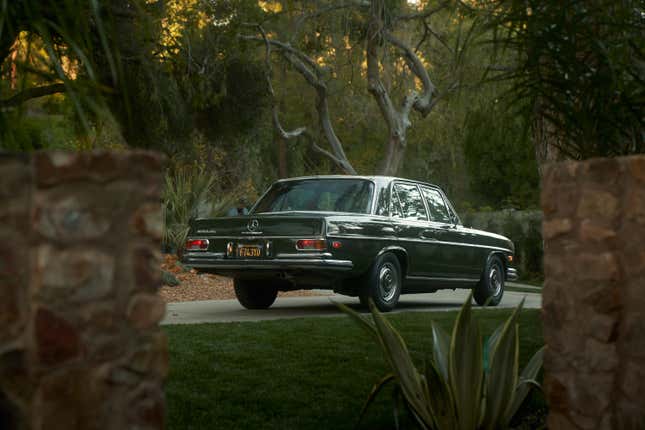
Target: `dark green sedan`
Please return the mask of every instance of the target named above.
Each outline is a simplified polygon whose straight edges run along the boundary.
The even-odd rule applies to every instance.
[[[271,186],[252,208],[247,216],[201,219],[193,222],[182,261],[189,267],[234,278],[235,293],[240,303],[248,309],[266,309],[275,301],[278,291],[305,289],[330,289],[341,294],[359,297],[364,305],[370,297],[382,312],[395,308],[401,294],[460,288],[472,289],[478,304],[497,305],[503,297],[505,281],[517,279],[517,271],[512,267],[514,244],[504,236],[464,227],[450,202],[439,187],[426,183],[398,178],[377,176],[317,176],[279,180]]]

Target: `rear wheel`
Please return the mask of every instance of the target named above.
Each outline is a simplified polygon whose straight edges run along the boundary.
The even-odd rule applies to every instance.
[[[499,257],[493,257],[488,260],[479,283],[473,288],[473,296],[477,304],[481,306],[487,305],[490,306],[495,306],[499,304],[503,296],[505,284],[504,279],[504,272],[503,265]]]
[[[248,309],[265,309],[271,306],[274,302],[277,296],[278,288],[269,281],[246,280],[238,279],[234,279],[234,289],[236,297],[242,306]]]
[[[368,299],[372,299],[378,309],[382,312],[392,311],[398,302],[402,287],[402,274],[400,264],[398,259],[393,253],[385,253],[378,257],[366,275],[363,282],[359,296],[362,305],[367,307]]]

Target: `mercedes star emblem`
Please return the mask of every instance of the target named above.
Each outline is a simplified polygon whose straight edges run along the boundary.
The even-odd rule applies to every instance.
[[[257,219],[254,219],[250,220],[247,226],[248,230],[252,232],[254,232],[258,230],[260,224],[258,220]]]

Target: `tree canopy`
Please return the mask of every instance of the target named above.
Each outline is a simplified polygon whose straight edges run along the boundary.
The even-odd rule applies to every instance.
[[[557,156],[575,158],[643,152],[643,6],[635,1],[556,2],[413,0],[231,0],[223,1],[189,0],[0,0],[0,148],[19,151],[45,148],[82,149],[140,147],[167,152],[175,169],[194,166],[217,177],[215,193],[256,193],[277,177],[316,173],[386,173],[426,180],[444,186],[462,205],[527,207],[537,204],[538,161],[543,162],[548,148],[557,148]]]

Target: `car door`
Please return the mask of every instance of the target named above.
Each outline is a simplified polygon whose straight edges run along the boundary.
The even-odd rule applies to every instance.
[[[428,210],[429,219],[426,227],[421,236],[430,250],[431,257],[426,264],[428,277],[445,279],[459,277],[460,269],[458,261],[460,257],[460,247],[455,247],[451,245],[452,235],[454,226],[442,198],[437,189],[423,185],[419,186]]]
[[[472,246],[472,239],[469,232],[460,225],[458,220],[442,192],[437,188],[421,186],[422,192],[427,205],[430,219],[430,231],[426,234],[440,244],[441,248],[436,265],[442,275],[454,279],[467,279],[477,277],[473,270],[474,262],[478,259],[481,250]]]
[[[423,276],[427,269],[427,261],[430,257],[430,253],[422,239],[422,234],[427,228],[427,221],[428,221],[426,209],[422,196],[416,184],[405,182],[394,182],[392,190],[392,214],[393,225],[398,239],[408,252],[408,276]]]
[[[481,239],[475,230],[463,226],[453,206],[447,197],[442,193],[444,199],[446,203],[450,216],[454,221],[455,226],[456,240],[467,245],[467,252],[464,252],[464,260],[465,270],[471,278],[478,279],[481,277],[483,267],[490,252],[490,248],[481,243]]]

